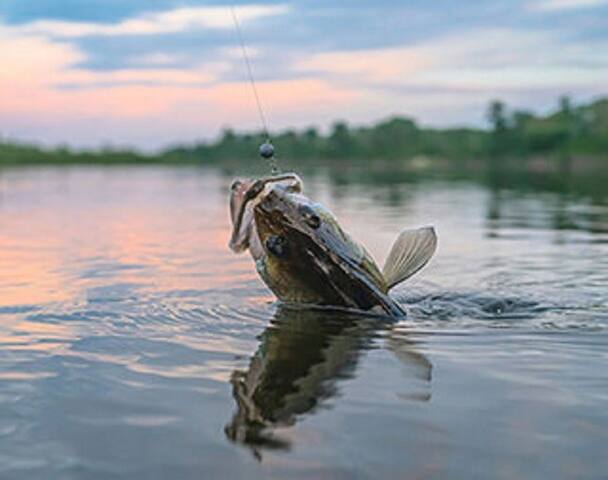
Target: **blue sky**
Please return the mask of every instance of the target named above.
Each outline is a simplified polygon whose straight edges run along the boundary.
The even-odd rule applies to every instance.
[[[568,94],[581,102],[608,93],[608,0],[422,1],[299,1],[265,1],[236,4],[272,129],[313,125],[325,128],[339,118],[361,125],[395,114],[413,116],[423,124],[439,126],[482,125],[487,101],[499,97],[514,107],[543,111],[551,108],[559,95]],[[5,59],[0,78],[0,130],[4,136],[49,144],[67,143],[80,146],[96,146],[108,143],[154,149],[170,144],[212,138],[227,124],[241,130],[260,128],[237,44],[228,3],[193,0],[0,0],[0,55]]]

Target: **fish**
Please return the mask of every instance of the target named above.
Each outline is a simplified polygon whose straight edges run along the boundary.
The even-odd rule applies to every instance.
[[[255,263],[259,276],[281,302],[288,304],[359,310],[400,318],[406,315],[405,309],[388,295],[390,290],[411,277],[427,264],[437,249],[437,236],[434,228],[430,226],[401,232],[394,243],[382,269],[365,248],[342,229],[334,215],[321,204],[303,195],[303,181],[294,172],[255,179],[235,179],[230,188],[230,212],[232,232],[228,247],[235,253],[249,251]]]

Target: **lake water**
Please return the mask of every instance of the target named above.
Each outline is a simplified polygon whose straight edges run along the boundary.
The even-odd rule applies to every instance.
[[[599,479],[608,477],[608,185],[591,190],[543,187],[520,188],[505,181],[473,181],[411,175],[303,174],[308,194],[330,207],[349,231],[381,261],[401,228],[435,224],[440,248],[428,267],[393,293],[409,312],[408,318],[394,325],[363,316],[282,309],[257,277],[250,257],[233,255],[228,249],[229,226],[226,197],[231,176],[206,169],[147,167],[1,169],[0,174],[0,479],[395,478]]]

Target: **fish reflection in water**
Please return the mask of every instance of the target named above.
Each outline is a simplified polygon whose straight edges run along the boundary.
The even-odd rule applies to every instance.
[[[302,309],[284,306],[279,306],[271,325],[261,334],[259,347],[252,358],[246,371],[235,370],[231,378],[236,409],[232,420],[225,428],[226,435],[231,441],[248,445],[256,457],[261,459],[261,449],[290,449],[290,441],[279,437],[273,428],[294,426],[301,415],[314,412],[321,403],[337,394],[339,380],[353,378],[360,357],[363,352],[373,349],[379,338],[386,337],[385,347],[394,353],[395,357],[408,366],[407,371],[425,383],[424,391],[408,396],[410,400],[429,401],[432,365],[426,357],[415,350],[415,344],[404,335],[393,330],[394,323],[387,323],[386,319],[357,313],[317,309]]]

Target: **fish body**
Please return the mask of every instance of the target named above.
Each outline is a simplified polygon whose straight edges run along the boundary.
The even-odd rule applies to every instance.
[[[236,180],[231,189],[231,208],[233,231],[230,247],[236,252],[249,250],[256,263],[257,271],[266,284],[280,300],[287,303],[325,306],[376,311],[398,318],[406,314],[403,308],[388,295],[390,288],[403,280],[396,277],[404,273],[410,276],[425,264],[435,250],[436,240],[434,230],[429,228],[405,233],[409,259],[394,250],[405,242],[398,241],[388,257],[392,263],[401,261],[401,267],[381,270],[367,250],[342,229],[333,214],[320,204],[303,195],[301,181],[294,173],[257,180]],[[415,267],[415,271],[404,271],[404,262],[410,270]]]

